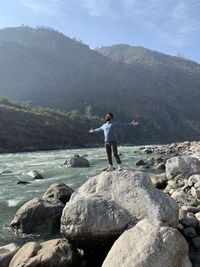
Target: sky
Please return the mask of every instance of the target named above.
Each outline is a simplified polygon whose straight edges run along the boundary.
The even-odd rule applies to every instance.
[[[140,46],[174,56],[178,55],[200,63],[200,0],[5,0],[0,0],[0,28],[13,27],[24,25],[32,27],[41,26],[46,26],[55,29],[71,38],[75,38],[90,46],[91,49],[118,44],[128,44],[134,46]]]

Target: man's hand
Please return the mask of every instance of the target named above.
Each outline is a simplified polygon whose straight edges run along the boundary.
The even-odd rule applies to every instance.
[[[94,132],[94,129],[91,129],[87,132],[92,133]]]
[[[134,121],[134,120],[130,123],[134,126],[138,126],[139,124],[139,122],[138,121]]]

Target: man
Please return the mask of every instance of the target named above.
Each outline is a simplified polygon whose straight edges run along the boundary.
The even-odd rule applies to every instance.
[[[113,170],[112,153],[112,151],[114,155],[117,163],[118,165],[118,170],[120,171],[122,170],[121,165],[121,161],[118,153],[117,146],[116,132],[114,131],[118,128],[120,128],[130,126],[135,126],[139,125],[139,122],[135,121],[130,122],[132,123],[128,123],[124,124],[124,123],[113,122],[113,114],[111,113],[107,113],[105,120],[106,120],[106,123],[101,126],[100,128],[94,129],[90,129],[89,132],[92,133],[102,131],[104,131],[105,142],[105,146],[108,160],[109,165],[106,171],[111,171]]]

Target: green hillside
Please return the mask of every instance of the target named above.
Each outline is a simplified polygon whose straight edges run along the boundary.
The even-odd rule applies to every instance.
[[[97,117],[86,114],[81,114],[76,111],[65,113],[58,110],[40,107],[34,107],[29,103],[21,103],[21,104],[8,100],[4,98],[0,98],[0,126],[1,130],[0,135],[0,153],[5,152],[9,152],[30,151],[50,149],[69,148],[84,147],[93,146],[100,143],[100,136],[89,136],[88,129],[95,127],[102,121]]]

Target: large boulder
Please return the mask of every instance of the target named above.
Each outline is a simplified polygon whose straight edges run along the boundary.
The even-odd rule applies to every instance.
[[[55,198],[59,200],[64,204],[66,204],[66,202],[68,202],[71,196],[74,191],[69,187],[63,183],[54,183],[56,184],[52,184],[45,193],[42,198],[46,199],[47,198]]]
[[[200,162],[196,157],[186,156],[179,156],[177,157],[173,157],[167,160],[166,165],[166,175],[168,179],[172,179],[176,176],[180,174],[181,174],[187,178],[192,175],[195,174],[200,173]]]
[[[102,172],[101,174],[91,178],[77,190],[73,193],[70,200],[66,205],[63,211],[61,221],[61,232],[68,238],[75,238],[78,243],[80,236],[82,241],[82,236],[85,235],[85,242],[87,242],[87,237],[85,234],[89,228],[89,224],[92,224],[94,235],[104,229],[106,224],[102,218],[110,214],[117,217],[107,220],[107,222],[118,224],[119,220],[118,217],[119,212],[116,211],[116,207],[120,208],[123,215],[126,210],[130,216],[133,223],[144,218],[148,218],[160,220],[176,228],[178,224],[178,206],[174,200],[153,186],[148,176],[140,172],[124,171],[120,172],[114,171],[112,172]],[[90,202],[88,199],[97,197],[101,199],[100,201],[95,200]],[[109,237],[109,231],[113,231],[111,225],[107,230],[107,234]],[[96,234],[97,240],[100,236]],[[125,221],[124,228],[127,224]],[[107,211],[109,207],[109,212]]]
[[[15,254],[16,254],[19,249],[19,245],[18,247],[15,243],[10,243],[12,244],[9,244],[5,246],[0,247],[0,266],[3,267],[8,267],[10,262]]]
[[[65,212],[63,213],[61,221],[62,225],[61,230],[64,234],[67,239],[74,241],[78,240],[78,244],[84,244],[87,240],[87,245],[90,242],[94,244],[104,244],[112,242],[115,239],[122,233],[129,223],[133,223],[133,219],[129,213],[115,202],[115,201],[104,199],[101,197],[91,197],[89,198],[79,198],[75,201],[66,204]]]
[[[25,233],[44,232],[55,230],[60,228],[60,219],[64,205],[62,202],[56,199],[40,199],[36,198],[34,199],[29,201],[22,206],[17,212],[10,224],[10,227]]]
[[[118,266],[129,267],[162,267],[192,267],[188,257],[188,245],[184,238],[178,230],[169,227],[158,221],[146,219],[141,221],[134,227],[124,232],[117,240],[109,252],[102,266],[103,267],[114,267]]]
[[[40,244],[35,242],[30,242],[25,244],[15,255],[10,263],[9,267],[78,267],[80,259],[78,251],[66,240],[62,239],[54,239],[56,240],[51,240]]]
[[[89,166],[89,161],[84,157],[80,156],[77,154],[75,155],[69,159],[68,159],[64,162],[64,166],[69,167],[89,167],[90,165]]]

